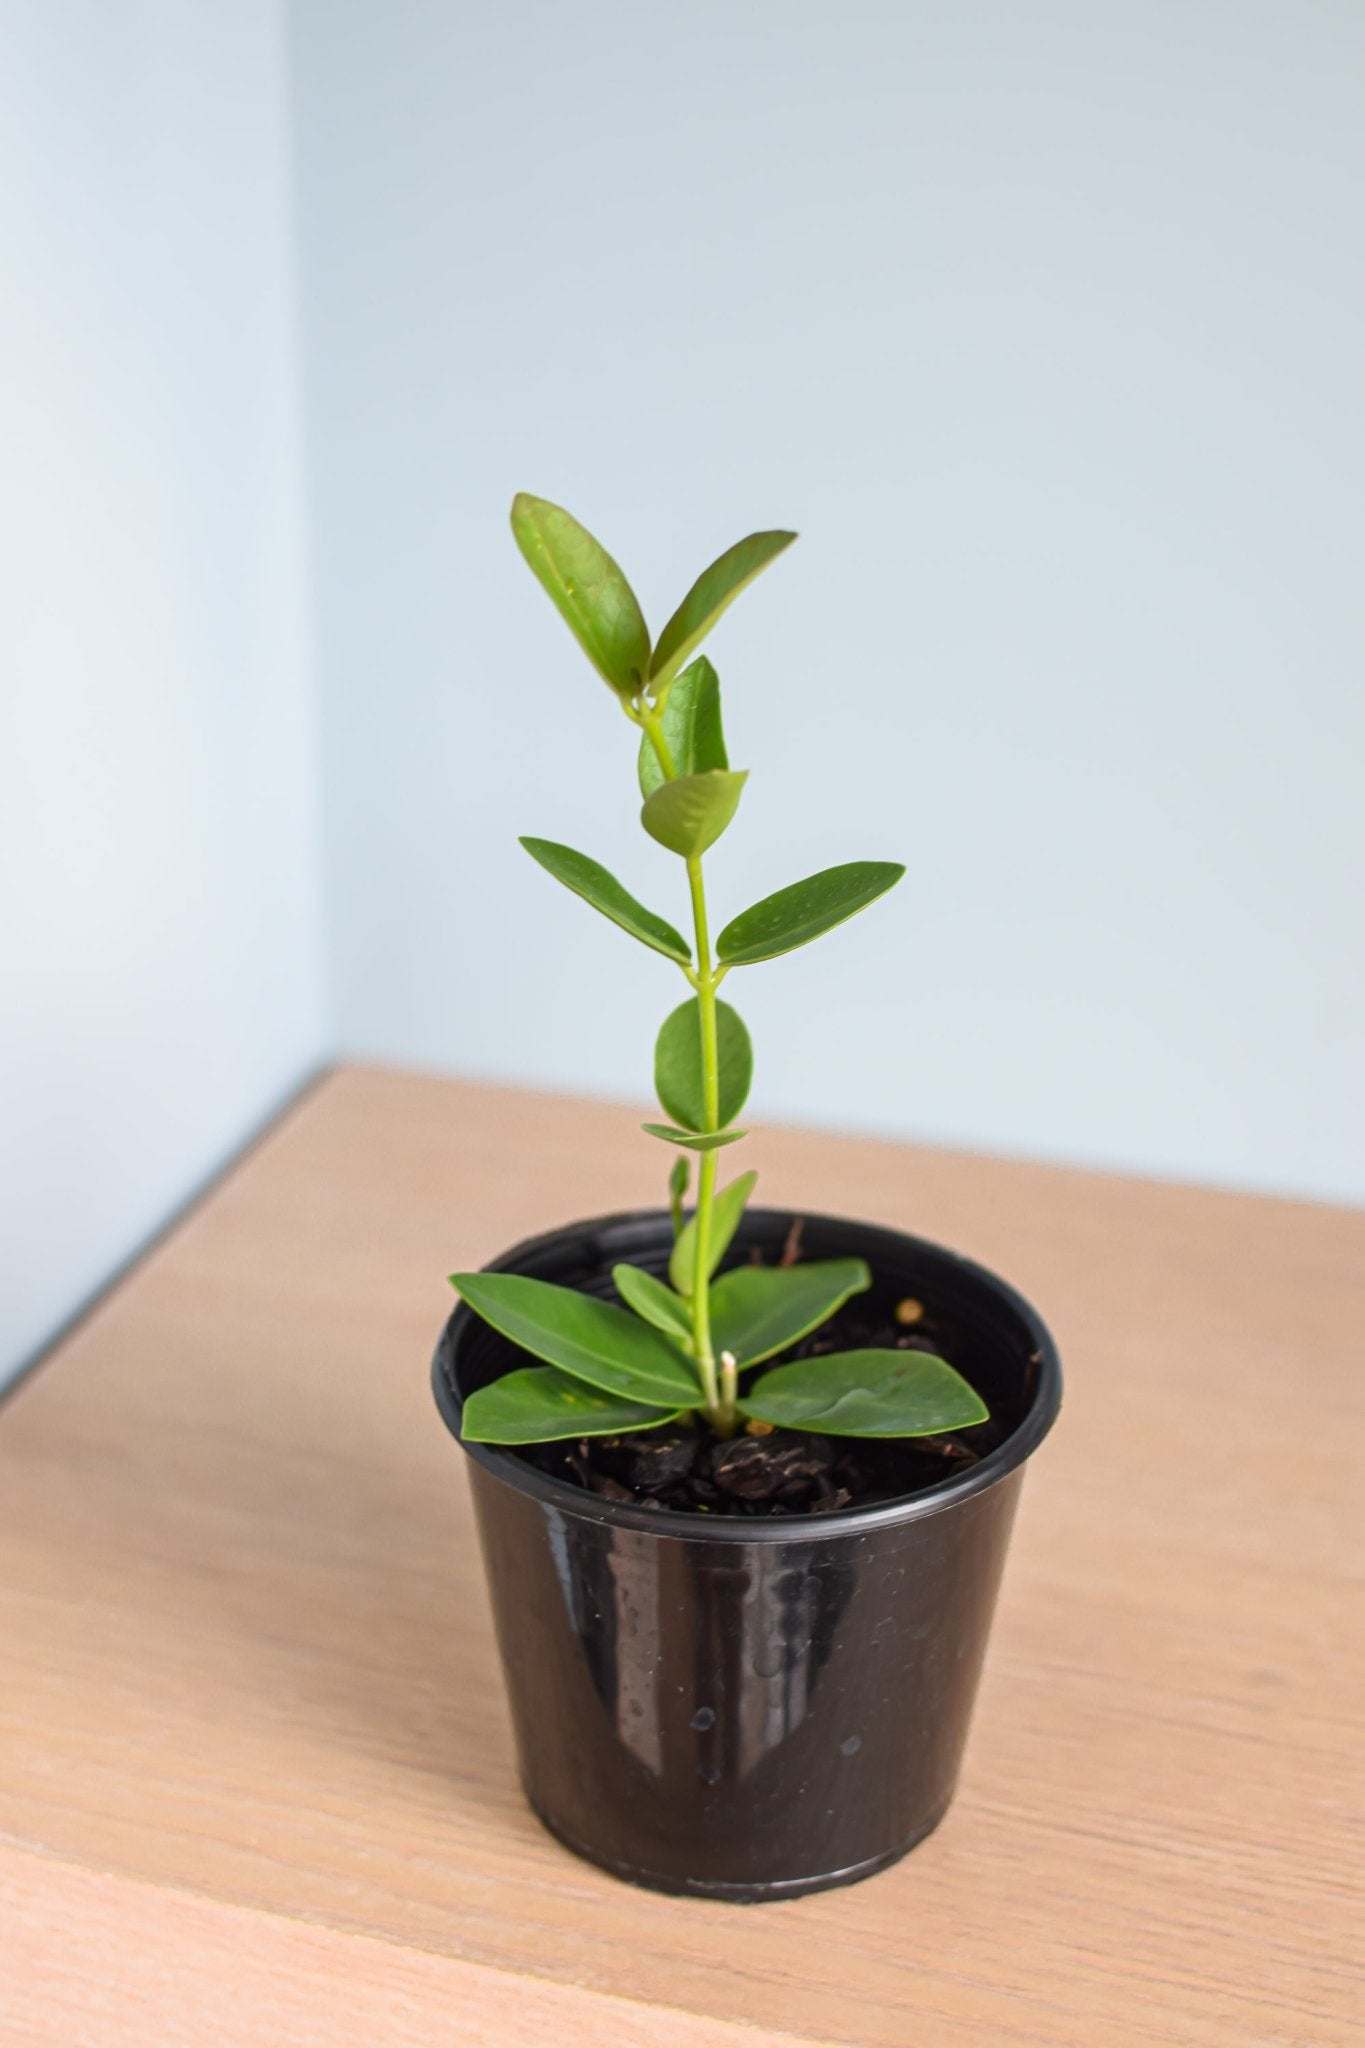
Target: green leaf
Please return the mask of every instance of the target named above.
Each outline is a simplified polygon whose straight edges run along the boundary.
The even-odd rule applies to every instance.
[[[691,1342],[692,1330],[687,1306],[673,1290],[645,1269],[622,1263],[613,1268],[613,1281],[623,1299],[634,1312],[655,1327],[687,1344]]]
[[[665,682],[680,669],[736,596],[779,554],[797,538],[794,532],[765,531],[748,536],[729,549],[703,572],[663,630],[651,663],[650,678],[657,685]]]
[[[754,1364],[782,1350],[821,1325],[848,1297],[869,1287],[871,1275],[863,1260],[845,1258],[803,1263],[788,1267],[740,1266],[721,1276],[711,1288],[711,1328],[714,1351],[731,1353],[740,1367]]]
[[[714,1273],[730,1244],[757,1179],[757,1172],[750,1170],[739,1176],[716,1194],[712,1208],[707,1277]],[[680,1295],[691,1296],[695,1282],[696,1222],[693,1216],[678,1233],[670,1259],[669,1274],[674,1287]]]
[[[464,1405],[461,1429],[463,1440],[499,1444],[542,1442],[650,1428],[675,1419],[679,1412],[632,1402],[591,1387],[549,1366],[519,1369],[471,1395]]]
[[[644,1131],[662,1140],[699,1152],[707,1152],[736,1142],[748,1135],[746,1130],[734,1129],[702,1134],[659,1123],[648,1122],[640,1126]]]
[[[735,814],[748,771],[725,771],[716,769],[662,783],[645,801],[640,816],[645,829],[656,841],[686,858],[701,854],[722,834]]]
[[[654,1074],[656,1092],[664,1111],[680,1125],[693,1132],[704,1130],[707,1122],[703,1086],[700,1008],[697,999],[689,999],[670,1012],[656,1039]],[[734,1121],[747,1098],[752,1078],[752,1047],[748,1032],[737,1012],[724,1001],[716,1000],[716,1013],[719,1092],[718,1124],[722,1128]]]
[[[517,1274],[469,1273],[450,1276],[466,1302],[495,1329],[527,1351],[588,1384],[635,1401],[674,1408],[696,1404],[700,1383],[675,1345],[621,1307],[573,1289]]]
[[[716,769],[725,770],[729,765],[722,730],[718,676],[706,657],[700,657],[672,683],[659,720],[676,778]],[[666,779],[648,734],[641,741],[638,772],[642,796],[648,797]]]
[[[650,637],[636,596],[618,565],[594,537],[561,507],[521,492],[514,501],[510,520],[519,549],[600,674],[617,692],[630,697],[641,690],[649,674]]]
[[[690,962],[692,952],[687,942],[672,926],[639,903],[610,872],[589,857],[559,843],[523,835],[519,842],[550,874],[624,930],[658,952],[683,964]]]
[[[718,959],[730,965],[750,964],[771,958],[806,944],[854,915],[892,887],[906,872],[902,864],[878,862],[855,862],[827,869],[773,894],[744,911],[723,929],[717,942]]]
[[[920,1437],[966,1428],[988,1420],[988,1409],[968,1382],[941,1358],[914,1350],[863,1349],[806,1359],[776,1367],[763,1375],[739,1405],[743,1414],[777,1425],[842,1436],[871,1437]]]

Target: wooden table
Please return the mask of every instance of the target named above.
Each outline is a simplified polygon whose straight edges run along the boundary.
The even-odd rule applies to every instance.
[[[752,1909],[636,1893],[574,1860],[530,1818],[517,1789],[460,1457],[436,1419],[425,1378],[453,1267],[475,1265],[534,1227],[658,1197],[661,1155],[620,1109],[351,1068],[324,1080],[0,1410],[0,2038],[7,2048],[270,2048],[284,2042],[351,2048],[864,2044],[866,2048],[1296,2044],[1316,2048],[1363,2039],[1352,1819],[1360,1808],[1361,1618],[1346,1607],[1346,1564],[1362,1533],[1348,1478],[1365,1380],[1365,1215],[787,1131],[762,1131],[748,1148],[766,1200],[866,1214],[938,1236],[994,1264],[1037,1300],[1056,1330],[1069,1376],[1062,1422],[1032,1466],[959,1801],[940,1831],[898,1868],[848,1890]]]

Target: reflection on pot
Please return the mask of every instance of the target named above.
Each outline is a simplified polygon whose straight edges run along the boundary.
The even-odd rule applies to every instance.
[[[554,1831],[601,1862],[689,1888],[689,1871],[705,1866],[708,1890],[744,1892],[883,1860],[937,1823],[954,1785],[1019,1485],[1019,1473],[939,1514],[866,1531],[832,1521],[781,1542],[621,1528],[588,1505],[578,1514],[507,1488],[475,1465],[475,1494],[526,1789],[533,1805]]]

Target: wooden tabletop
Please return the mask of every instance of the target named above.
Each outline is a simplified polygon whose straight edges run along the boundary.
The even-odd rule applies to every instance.
[[[351,1068],[326,1078],[0,1410],[0,2030],[6,2048],[271,2048],[278,2043],[374,2048],[860,2044],[860,2048],[1269,2048],[1360,2042],[1361,1611],[1348,1609],[1347,1563],[1359,1550],[1365,1215],[789,1131],[759,1131],[745,1148],[765,1201],[866,1215],[935,1236],[995,1266],[1037,1302],[1060,1342],[1069,1388],[1059,1427],[1031,1465],[960,1795],[942,1829],[897,1868],[847,1890],[753,1909],[635,1892],[578,1861],[542,1832],[518,1792],[459,1452],[434,1415],[426,1368],[449,1298],[442,1278],[540,1227],[659,1197],[661,1153],[622,1109]]]

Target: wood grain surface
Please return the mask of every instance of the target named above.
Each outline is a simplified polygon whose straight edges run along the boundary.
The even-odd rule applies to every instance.
[[[844,2043],[864,2048],[1332,2048],[1361,2039],[1362,1620],[1360,1591],[1365,1215],[789,1131],[760,1131],[745,1149],[765,1200],[865,1215],[938,1237],[996,1266],[1034,1298],[1058,1335],[1069,1380],[1062,1421],[1031,1467],[959,1800],[941,1830],[899,1867],[846,1891],[752,1909],[638,1893],[581,1864],[544,1834],[520,1801],[459,1455],[431,1407],[426,1365],[449,1299],[442,1276],[537,1228],[658,1197],[660,1153],[621,1108],[351,1068],[328,1077],[0,1410],[0,2042],[27,2048],[274,2048],[277,2043],[535,2048],[559,2036],[626,2048]]]

